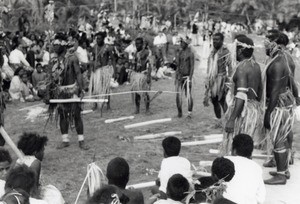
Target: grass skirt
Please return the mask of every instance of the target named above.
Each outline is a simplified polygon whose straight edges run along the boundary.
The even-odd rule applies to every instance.
[[[141,73],[132,71],[131,76],[130,76],[132,88],[130,89],[133,91],[149,91],[151,88],[151,84],[148,84],[147,81],[147,73],[143,72]],[[141,93],[140,95],[143,97],[145,97],[147,93],[145,92]],[[137,94],[133,94],[134,97]],[[134,98],[133,99],[134,101]]]
[[[95,70],[95,71],[91,73],[89,87],[89,96],[95,95],[108,94],[109,94],[111,89],[110,86],[111,79],[113,75],[113,67],[111,66],[105,66]],[[100,96],[98,97],[99,99],[104,98],[102,99],[107,98],[107,96],[103,97]]]
[[[269,132],[269,134],[267,134],[267,138],[271,141],[275,151],[281,149],[277,149],[277,147],[281,148],[285,145],[281,145],[284,144],[287,140],[287,138],[293,127],[295,116],[295,99],[293,95],[290,90],[287,90],[286,92],[279,95],[277,106],[273,111],[271,114],[270,124],[271,128]]]
[[[224,155],[228,155],[228,154],[231,150],[231,148],[232,140],[235,135],[242,134],[246,134],[252,137],[255,145],[259,145],[263,141],[261,137],[261,131],[263,127],[263,111],[259,102],[255,100],[249,100],[244,104],[244,108],[240,116],[235,120],[234,133],[229,134],[224,132],[223,137],[223,142],[221,146],[221,154]],[[231,115],[234,109],[234,104],[236,103],[233,103],[233,105],[229,107],[226,113],[225,114],[224,122],[226,123]]]

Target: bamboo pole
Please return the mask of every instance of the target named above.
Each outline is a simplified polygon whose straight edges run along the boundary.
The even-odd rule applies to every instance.
[[[105,120],[105,123],[111,123],[125,120],[130,119],[130,120],[134,119],[134,116],[125,116],[127,117],[122,117],[114,119],[109,119]]]
[[[181,146],[193,146],[202,145],[209,144],[220,143],[224,140],[222,139],[213,139],[211,140],[194,141],[188,142],[183,142]]]
[[[272,158],[273,156],[274,155],[270,155],[256,154],[252,154],[252,158]],[[210,149],[209,152],[211,154],[218,154],[221,152],[218,150],[214,149]]]
[[[136,93],[154,93],[161,92],[163,93],[176,94],[180,92],[166,91],[153,91],[155,90],[151,91],[150,90],[148,91],[131,91],[123,92],[113,93],[107,94],[103,94],[88,96],[84,97],[84,99],[97,97],[106,96],[122,95]]]
[[[108,100],[106,99],[87,99],[83,98],[85,99],[75,98],[72,98],[68,99],[52,99],[51,98],[50,103],[99,103],[108,102]]]
[[[138,123],[127,125],[124,126],[125,129],[127,129],[139,127],[148,125],[160,123],[173,121],[172,120],[171,118],[164,118],[166,119],[161,119],[148,121],[144,122]]]
[[[133,138],[136,140],[141,140],[154,139],[162,137],[174,136],[175,135],[182,134],[182,132],[180,131],[170,131],[172,132],[168,132],[153,134],[148,134],[141,136],[137,136]]]
[[[135,189],[139,189],[144,188],[151,187],[156,185],[156,182],[154,181],[149,181],[151,182],[146,182],[130,185],[125,188],[128,189],[133,189],[131,188]]]
[[[2,136],[6,142],[12,149],[16,154],[19,159],[22,160],[23,160],[24,156],[24,154],[19,150],[15,144],[11,139],[7,133],[1,125],[0,130],[0,132]]]

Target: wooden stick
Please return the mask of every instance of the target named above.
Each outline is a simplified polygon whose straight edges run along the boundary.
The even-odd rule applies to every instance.
[[[93,110],[89,109],[91,110],[85,110],[81,111],[82,116],[83,115],[88,114],[93,112]]]
[[[114,119],[109,119],[105,120],[105,123],[111,123],[125,120],[130,119],[130,120],[134,119],[134,116],[124,116],[126,117],[122,117]]]
[[[52,99],[51,98],[50,103],[99,103],[108,102],[108,100],[106,99],[85,99],[75,98],[72,98],[68,99]]]
[[[149,181],[151,182],[147,182],[136,184],[130,185],[125,188],[127,189],[131,189],[129,188],[138,189],[145,188],[155,186],[156,184],[156,182],[154,181]]]
[[[142,91],[142,90],[140,91],[134,91],[122,92],[114,93],[106,94],[102,94],[89,96],[83,97],[86,98],[91,98],[105,96],[121,95],[127,94],[138,93],[154,93],[161,92],[163,93],[176,94],[180,92],[166,91],[150,91],[152,90],[146,91]]]
[[[24,156],[24,154],[19,150],[15,144],[11,139],[7,133],[1,125],[0,130],[0,132],[2,136],[6,142],[12,149],[16,154],[19,159],[22,160],[23,160]]]
[[[214,139],[210,140],[196,141],[187,142],[184,142],[180,145],[183,146],[191,146],[202,145],[209,144],[220,143],[224,140],[222,139]]]
[[[273,156],[274,155],[270,155],[256,154],[252,154],[252,158],[272,158]],[[210,148],[209,153],[214,154],[219,154],[220,152],[220,151],[215,149],[211,149]]]
[[[196,176],[206,177],[207,176],[211,176],[211,173],[207,172],[199,171],[195,171],[193,175]]]
[[[193,136],[193,137],[198,138],[204,138],[202,139],[207,140],[216,139],[223,138],[223,134],[212,134],[210,135],[197,136]]]
[[[136,140],[141,140],[154,139],[162,137],[174,136],[175,135],[182,134],[182,132],[180,131],[171,131],[173,132],[168,132],[153,134],[148,134],[141,136],[137,136],[133,138]]]
[[[212,166],[213,161],[200,161],[199,164],[199,166]]]
[[[148,121],[144,122],[138,123],[127,125],[124,126],[125,129],[127,129],[139,127],[158,123],[169,122],[173,120],[170,118],[164,118],[166,119],[161,119]]]

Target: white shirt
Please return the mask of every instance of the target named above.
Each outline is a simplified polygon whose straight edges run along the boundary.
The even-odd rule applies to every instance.
[[[86,63],[84,64],[88,63],[88,54],[86,49],[84,49],[80,46],[79,45],[76,51],[76,55],[80,63]]]
[[[153,45],[154,44],[156,46],[158,46],[163,45],[167,43],[167,38],[165,34],[161,34],[157,35],[154,39]]]
[[[156,204],[183,204],[181,202],[172,200],[173,199],[168,198],[167,200],[162,199],[155,202],[153,203]]]
[[[44,66],[44,65],[48,65],[50,60],[50,53],[48,51],[44,51],[44,53],[42,59],[41,65]]]
[[[136,47],[134,43],[132,43],[127,47],[126,48],[124,51],[127,53],[128,53],[129,57],[129,59],[134,59],[134,53],[136,53]]]
[[[171,177],[175,174],[180,174],[186,178],[191,184],[192,180],[192,176],[191,165],[189,161],[185,158],[178,156],[174,156],[172,157],[164,158],[161,163],[161,166],[160,171],[158,177],[160,180],[160,186],[159,190],[164,191],[162,192],[166,193],[167,184],[170,177]]]
[[[227,188],[223,195],[226,198],[238,204],[260,204],[264,203],[266,192],[265,186],[263,181],[262,172],[262,168],[255,162],[247,158],[239,156],[227,156],[226,158],[230,160],[234,163],[235,167],[235,174],[231,181],[227,182]]]
[[[26,59],[25,56],[22,51],[18,50],[19,49],[15,49],[10,53],[9,58],[9,62],[12,64],[21,64],[21,63],[26,66],[29,67],[30,65]]]
[[[6,182],[4,180],[0,179],[0,199],[5,193],[5,184]]]

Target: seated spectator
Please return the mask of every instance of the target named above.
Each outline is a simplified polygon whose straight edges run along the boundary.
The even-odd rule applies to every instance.
[[[162,145],[164,150],[164,157],[166,157],[162,160],[161,165],[160,171],[158,177],[160,186],[159,189],[162,193],[166,193],[168,181],[174,174],[180,174],[186,178],[191,184],[192,180],[192,176],[191,165],[189,161],[185,158],[179,156],[180,151],[181,147],[181,143],[179,139],[175,137],[167,137],[162,141]]]
[[[25,72],[20,76],[21,78],[20,90],[22,98],[23,99],[25,99],[20,101],[32,102],[35,101],[35,97],[34,97],[36,94],[33,89],[33,87],[31,83],[29,81],[27,72]]]
[[[235,169],[235,174],[232,180],[227,183],[227,189],[225,193],[224,192],[224,197],[235,202],[239,204],[261,204],[265,201],[266,191],[262,176],[262,168],[255,162],[251,159],[254,146],[253,140],[249,135],[243,134],[239,134],[233,138],[232,147],[232,156],[226,156],[226,158],[230,160],[234,163]]]
[[[23,133],[20,138],[17,145],[18,147],[25,155],[22,161],[19,159],[15,162],[18,164],[24,164],[34,171],[34,172],[36,176],[36,181],[35,190],[37,191],[39,184],[41,168],[41,163],[43,159],[44,155],[44,150],[48,140],[49,139],[45,136],[40,136],[39,134],[35,133]]]
[[[39,63],[37,63],[36,68],[37,69],[33,72],[32,77],[32,84],[34,89],[38,90],[38,88],[37,88],[41,82],[42,82],[46,79],[47,75],[43,70],[42,65]]]
[[[0,197],[2,197],[5,193],[5,188],[4,190],[5,184],[5,180],[8,172],[11,166],[12,161],[11,157],[9,153],[5,148],[1,147],[0,148]]]
[[[108,163],[106,174],[108,180],[108,184],[117,186],[125,196],[127,196],[129,199],[127,203],[130,204],[143,204],[144,202],[144,198],[142,192],[137,190],[133,190],[125,189],[127,184],[129,180],[129,172],[130,174],[129,166],[126,160],[122,158],[118,157],[117,157],[113,159]]]
[[[235,166],[233,162],[226,158],[222,157],[219,157],[214,160],[211,168],[212,176],[214,176],[217,180],[221,180],[222,179],[227,182],[231,181],[235,174]]]
[[[0,204],[30,204],[29,198],[29,194],[24,191],[21,189],[13,189],[9,191],[0,199]]]
[[[10,170],[6,179],[5,187],[5,191],[7,194],[13,192],[11,191],[16,190],[19,194],[21,191],[30,195],[35,185],[35,173],[29,168],[25,165],[21,165]],[[32,204],[47,204],[47,202],[42,200],[37,199],[30,197],[29,199],[29,203]]]
[[[26,72],[25,71],[22,67],[20,67],[15,71],[14,76],[13,78],[12,78],[9,90],[10,98],[11,96],[12,100],[19,100],[24,102],[24,98],[22,97],[21,88],[21,75]]]
[[[17,37],[16,36],[13,40],[13,42],[15,45],[15,47],[13,51],[12,50],[9,56],[9,63],[11,64],[14,71],[19,67],[21,66],[25,68],[27,70],[32,70],[28,61],[26,60],[25,55],[23,52],[24,48],[25,46],[26,48],[26,43],[21,40]]]
[[[86,204],[128,204],[128,198],[115,186],[111,185],[107,185],[96,191],[93,195],[87,202]]]
[[[175,174],[169,178],[167,185],[167,198],[166,200],[162,199],[155,202],[153,203],[156,204],[180,204],[184,203],[183,201],[189,193],[190,184],[189,183],[187,179],[180,174]]]

